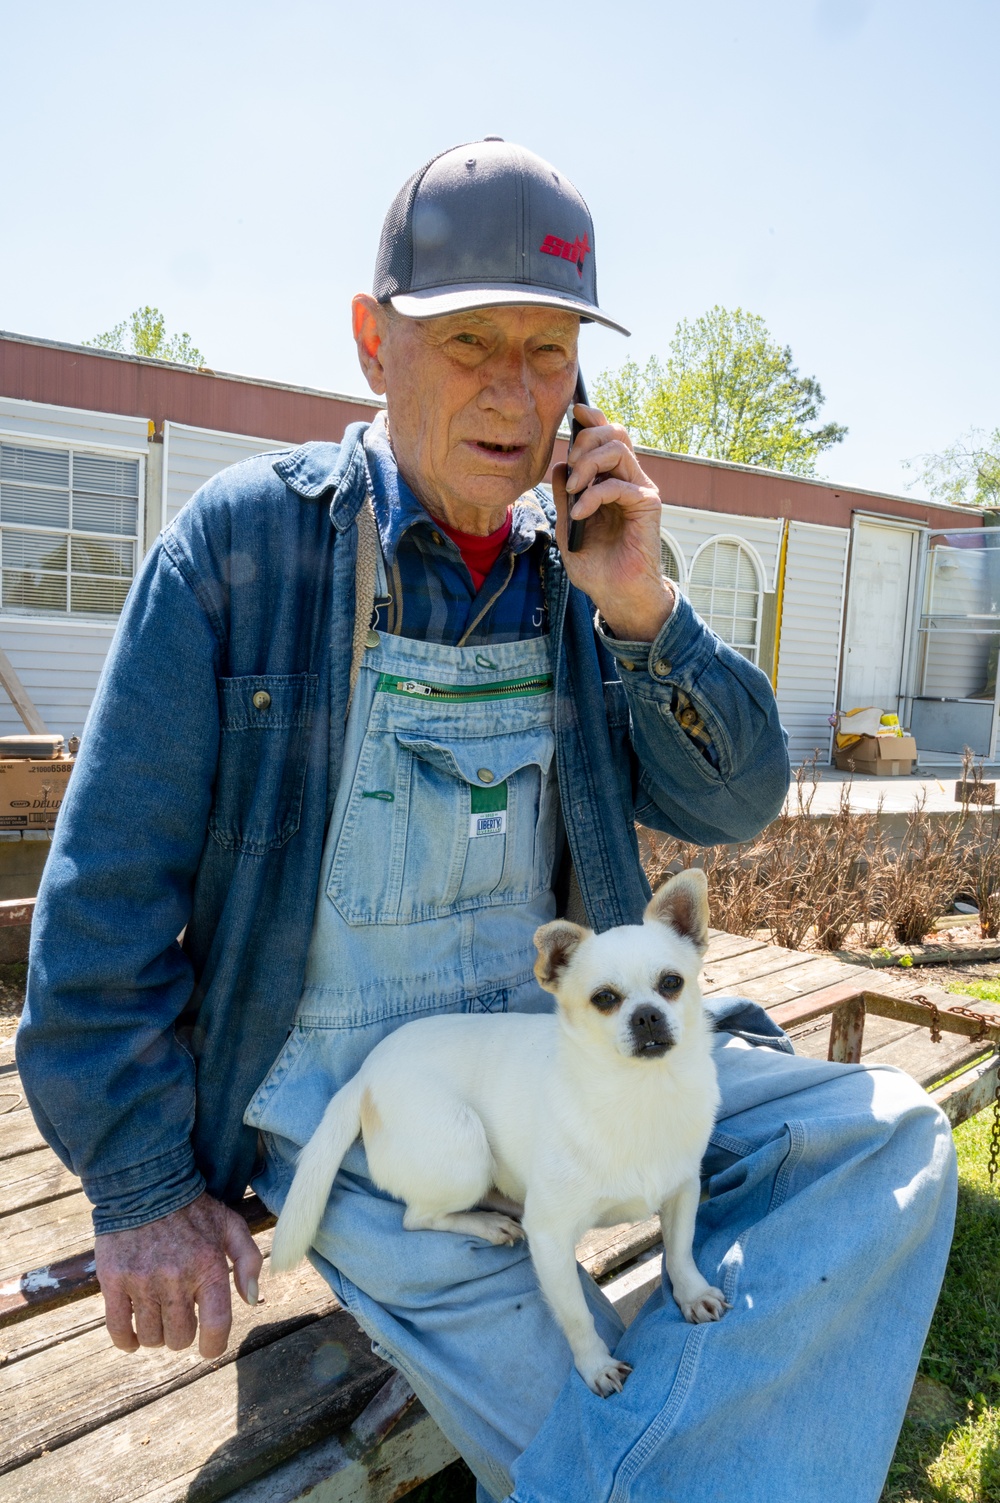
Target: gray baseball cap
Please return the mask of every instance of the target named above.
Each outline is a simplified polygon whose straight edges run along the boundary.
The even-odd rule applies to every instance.
[[[374,296],[406,317],[426,317],[492,306],[533,304],[567,310],[627,335],[629,331],[602,312],[597,301],[593,222],[585,201],[568,179],[534,153],[494,136],[450,149],[432,159],[406,182],[389,209],[382,232],[374,278]]]

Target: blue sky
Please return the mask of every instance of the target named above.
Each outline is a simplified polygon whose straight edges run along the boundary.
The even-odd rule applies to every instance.
[[[530,146],[572,176],[594,212],[601,303],[634,332],[630,341],[591,327],[581,337],[586,371],[665,351],[676,322],[718,303],[757,311],[828,396],[822,417],[849,424],[849,438],[821,460],[820,472],[844,483],[900,491],[912,478],[900,461],[944,446],[969,427],[1000,424],[1000,222],[996,0],[640,0],[467,4],[171,1],[171,5],[0,1],[4,57],[0,126],[6,149],[0,184],[0,328],[73,342],[95,335],[147,301],[164,310],[171,330],[187,329],[214,367],[349,392],[364,390],[349,333],[349,296],[369,285],[382,216],[399,184],[424,160],[447,145],[496,133]]]

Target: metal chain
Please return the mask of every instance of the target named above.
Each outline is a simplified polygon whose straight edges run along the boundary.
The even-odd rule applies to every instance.
[[[917,993],[906,999],[931,1011],[930,1029],[930,1036],[933,1043],[941,1043],[940,1016],[937,1004],[931,1001],[923,993]]]
[[[973,1043],[991,1039],[997,1049],[996,1060],[998,1067],[993,1103],[994,1114],[990,1138],[988,1168],[989,1180],[992,1185],[1000,1169],[1000,1018],[990,1017],[957,1003],[948,1005],[947,1011],[970,1019],[980,1024],[979,1031],[969,1039]],[[932,1042],[939,1043],[941,1039],[939,1007],[924,994],[918,992],[907,999],[930,1012],[930,1035]]]

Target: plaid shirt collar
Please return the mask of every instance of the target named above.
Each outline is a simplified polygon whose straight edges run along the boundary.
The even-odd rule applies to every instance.
[[[387,567],[392,568],[401,539],[412,528],[421,528],[428,537],[436,530],[434,520],[400,474],[390,442],[385,413],[379,413],[369,426],[364,437],[364,451],[368,483]],[[538,499],[529,491],[514,503],[511,530],[508,544],[510,551],[516,555],[530,548],[539,534],[552,538],[552,528]],[[447,540],[457,555],[457,545]]]

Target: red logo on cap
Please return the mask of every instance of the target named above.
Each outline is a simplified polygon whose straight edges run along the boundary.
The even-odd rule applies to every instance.
[[[583,277],[583,264],[587,253],[591,250],[586,232],[581,239],[578,235],[574,242],[568,242],[554,235],[547,235],[539,248],[542,253],[562,258],[576,264],[579,276]]]

